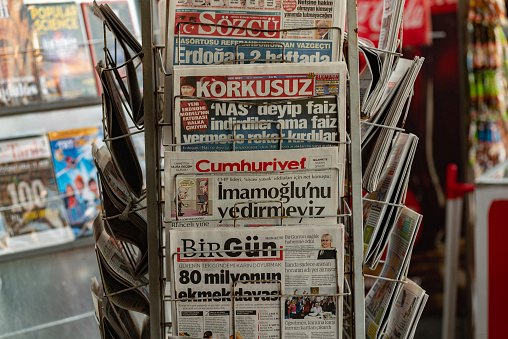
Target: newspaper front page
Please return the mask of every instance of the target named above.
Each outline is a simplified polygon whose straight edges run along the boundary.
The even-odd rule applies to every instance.
[[[337,147],[323,147],[314,149],[232,152],[227,154],[220,152],[165,152],[165,221],[171,222],[178,227],[249,226],[262,225],[271,226],[304,224],[318,222],[322,224],[335,224],[337,220],[339,198],[343,191],[343,165],[337,162]]]
[[[221,339],[237,338],[248,339],[272,338],[301,339],[331,339],[340,337],[342,297],[338,294],[343,293],[343,257],[344,235],[343,225],[314,226],[285,228],[263,227],[232,229],[169,229],[170,243],[168,257],[174,287],[172,295],[175,300],[172,308],[175,334],[200,338],[212,335]]]
[[[330,146],[339,146],[340,152],[344,154],[345,144],[346,77],[347,71],[345,62],[334,62],[325,64],[300,64],[232,66],[212,66],[208,67],[174,66],[174,76],[175,106],[173,119],[176,150],[189,152],[196,151],[218,151],[303,148]]]
[[[235,59],[248,59],[250,63],[285,59],[291,62],[327,62],[340,60],[345,23],[345,1],[333,0],[183,0],[175,1],[171,0],[169,4],[169,26],[165,43],[167,50],[167,65],[177,64],[186,65],[207,65],[216,64]],[[311,28],[316,27],[318,29],[278,31],[284,29]],[[162,28],[166,26],[164,16]],[[161,11],[166,12],[164,7]]]

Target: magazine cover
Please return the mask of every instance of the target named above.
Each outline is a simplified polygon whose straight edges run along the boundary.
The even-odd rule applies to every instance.
[[[233,232],[229,229],[169,229],[168,271],[172,277],[172,297],[178,300],[172,304],[173,334],[198,338],[230,338],[257,339],[261,338],[310,339],[333,339],[341,337],[341,310],[344,274],[343,262],[344,230],[342,224],[288,228],[258,227],[237,229]]]
[[[95,219],[100,207],[100,201],[97,178],[97,171],[95,167],[92,155],[92,143],[101,144],[103,137],[102,129],[98,127],[84,128],[51,132],[48,134],[50,142],[54,167],[59,191],[64,197],[65,206],[67,217],[77,236],[87,234],[91,234],[91,223],[86,223]]]
[[[95,66],[99,60],[106,60],[104,50],[104,32],[103,21],[94,15],[93,2],[81,3],[87,37],[90,42],[90,48],[92,63]],[[122,21],[122,22],[128,30],[134,33],[134,20],[129,5],[129,1],[98,1],[97,4],[108,4],[109,6]],[[116,65],[122,65],[126,60],[124,56],[123,50],[117,42],[115,45],[115,40],[113,35],[106,27],[106,39],[109,50],[116,59]],[[99,94],[103,90],[98,75],[95,73]],[[140,66],[137,71],[139,79],[142,79],[142,69]],[[122,77],[125,77],[125,70],[123,67],[119,70]],[[142,86],[142,80],[138,83]]]
[[[52,164],[50,148],[47,138],[43,136],[4,141],[0,142],[0,173],[1,211],[3,226],[9,235],[6,240],[7,246],[15,250],[51,245],[73,240],[74,237],[68,226],[63,203],[58,191]]]
[[[85,39],[85,33],[76,3],[72,2],[63,2],[60,3],[31,4],[27,6],[29,23],[34,39],[33,43],[39,54],[38,63],[40,84],[43,96],[48,101],[53,101],[81,97],[97,96],[97,88],[92,65],[87,45]]]
[[[342,45],[345,23],[345,1],[333,0],[308,0],[304,1],[278,0],[179,0],[169,2],[169,24],[166,45],[168,56],[167,65],[209,65],[235,59],[248,59],[250,63],[285,59],[291,62],[327,62],[341,60]],[[164,2],[159,7],[162,13],[166,13],[166,6]],[[314,27],[318,29],[300,30],[295,29]],[[166,27],[165,21],[160,27]],[[288,29],[289,31],[272,31]]]
[[[331,146],[339,146],[338,142],[345,142],[346,77],[347,71],[344,61],[325,64],[276,64],[240,66],[209,66],[204,69],[190,66],[174,66],[173,87],[175,92],[174,133],[177,144],[176,150],[187,151],[233,151],[271,149],[304,148]],[[345,143],[339,147],[341,154],[345,154]]]
[[[32,42],[27,10],[22,0],[2,0],[0,6],[0,107],[26,105],[41,102],[41,94],[35,67],[35,56],[33,52],[34,47]]]
[[[306,224],[312,222],[323,224],[333,224],[337,223],[338,205],[342,192],[344,177],[343,166],[337,162],[337,149],[333,147],[323,147],[317,149],[234,152],[226,153],[212,152],[165,152],[165,221],[172,222],[177,227],[195,227],[272,225],[270,226]]]

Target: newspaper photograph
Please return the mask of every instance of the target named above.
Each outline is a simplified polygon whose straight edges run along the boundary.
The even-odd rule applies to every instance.
[[[250,63],[284,59],[293,62],[327,62],[340,60],[344,35],[346,2],[337,0],[180,0],[168,2],[161,1],[160,12],[165,14],[168,7],[169,25],[167,29],[166,47],[167,51],[167,65],[206,65],[217,64],[236,59],[248,59]],[[166,16],[162,15],[162,27],[166,27]]]
[[[323,147],[318,149],[234,152],[228,153],[226,158],[222,152],[165,152],[165,211],[164,221],[172,222],[174,227],[243,227],[260,225],[272,226],[306,224],[310,222],[324,224],[335,224],[337,220],[339,199],[343,192],[344,175],[343,164],[337,163],[337,147]]]
[[[174,300],[172,308],[175,334],[200,338],[209,337],[224,339],[237,338],[250,339],[270,338],[303,339],[340,338],[343,283],[343,257],[344,235],[343,225],[328,225],[290,228],[259,227],[238,229],[233,232],[227,229],[169,229],[170,243],[168,257],[173,284],[172,296]]]
[[[176,149],[187,152],[198,151],[218,151],[305,148],[329,146],[338,146],[345,150],[345,118],[346,102],[345,98],[347,69],[344,61],[325,64],[300,64],[232,66],[211,66],[204,69],[190,66],[174,66],[173,86],[175,97],[174,118],[174,133],[176,141]]]

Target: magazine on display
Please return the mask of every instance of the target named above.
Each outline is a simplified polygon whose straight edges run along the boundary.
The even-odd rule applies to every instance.
[[[6,244],[6,250],[17,251],[53,245],[74,240],[75,236],[68,225],[64,204],[58,190],[51,158],[51,152],[48,140],[44,135],[35,137],[10,140],[0,142],[0,164],[1,220],[0,220],[7,235],[4,240]]]
[[[300,64],[232,66],[210,66],[206,67],[174,66],[173,84],[175,93],[174,130],[177,150],[188,152],[197,151],[232,151],[321,147],[326,146],[339,146],[339,159],[343,159],[345,155],[346,66],[344,62],[322,64]],[[265,123],[259,121],[270,121]]]
[[[283,1],[279,0],[182,0],[165,2],[160,1],[161,27],[167,27],[165,14],[170,18],[165,43],[167,52],[166,65],[206,65],[217,64],[236,59],[249,59],[248,63],[263,62],[285,59],[291,62],[323,62],[338,61],[342,59],[342,46],[344,37],[346,1],[330,0]],[[294,30],[292,29],[313,28],[318,29]],[[276,31],[288,29],[291,31]]]
[[[270,225],[272,226],[306,224],[310,222],[318,222],[322,224],[336,223],[337,219],[339,199],[343,193],[344,176],[343,165],[337,162],[337,147],[323,147],[314,149],[253,151],[224,153],[218,152],[165,152],[165,217],[165,221],[173,223],[175,227],[210,227]]]
[[[9,0],[3,1],[0,5],[0,34],[2,41],[0,45],[1,56],[0,57],[0,107],[9,107],[34,104],[42,102],[42,94],[40,89],[39,80],[35,66],[36,58],[33,52],[26,52],[20,53],[20,51],[34,51],[32,38],[32,34],[29,28],[28,15],[26,8],[23,4],[23,0]]]
[[[56,3],[40,3],[27,5],[28,16],[30,27],[33,33],[35,48],[40,49],[40,55],[37,59],[39,70],[39,81],[44,99],[48,101],[84,97],[97,97],[97,88],[87,44],[85,42],[85,31],[80,18],[77,4],[73,2],[58,2]]]
[[[367,338],[372,339],[379,338],[385,331],[388,321],[390,312],[394,309],[394,303],[398,299],[399,293],[405,284],[401,282],[406,277],[409,266],[412,251],[416,235],[422,220],[422,216],[408,208],[403,208],[402,212],[397,222],[396,226],[390,235],[390,244],[388,248],[387,255],[380,277],[396,280],[377,279],[365,298],[366,326]]]
[[[97,177],[97,171],[94,164],[92,156],[92,143],[97,143],[102,142],[103,136],[102,129],[98,127],[90,127],[60,131],[56,131],[48,133],[52,155],[53,165],[55,170],[57,182],[60,194],[64,197],[64,201],[68,220],[76,235],[76,236],[91,235],[91,222],[97,215],[100,208],[100,201]]]
[[[234,233],[227,229],[169,229],[168,270],[172,276],[173,285],[172,296],[176,300],[172,307],[174,334],[201,338],[208,333],[215,338],[241,338],[245,339],[272,338],[300,339],[304,334],[306,338],[341,338],[341,310],[344,274],[343,260],[344,236],[343,225],[322,225],[290,228],[257,227],[237,229]]]
[[[375,268],[384,250],[388,241],[388,237],[396,222],[401,212],[401,207],[396,205],[403,204],[405,197],[412,163],[418,139],[415,135],[411,134],[399,133],[395,140],[394,144],[381,181],[375,191],[366,195],[363,203],[364,237],[364,261],[367,266]]]

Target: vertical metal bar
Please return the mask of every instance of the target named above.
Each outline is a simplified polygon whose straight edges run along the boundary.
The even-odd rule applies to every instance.
[[[160,226],[161,220],[160,209],[158,202],[158,193],[160,186],[160,175],[157,170],[158,168],[158,151],[160,143],[158,139],[156,128],[157,117],[155,115],[155,100],[156,90],[154,82],[153,53],[152,54],[153,41],[152,18],[152,0],[141,1],[141,22],[143,61],[143,94],[145,118],[145,147],[146,169],[146,186],[148,238],[148,262],[150,305],[150,338],[162,339],[162,330],[163,322],[161,318],[162,303],[161,288],[161,259],[159,255],[160,245]]]
[[[443,305],[442,332],[442,338],[455,338],[456,311],[457,297],[457,278],[459,262],[459,244],[461,229],[463,196],[453,198],[448,198],[446,203],[445,248],[445,267]]]
[[[353,279],[354,285],[353,294],[354,338],[365,338],[365,309],[363,267],[363,237],[361,187],[362,176],[361,161],[360,125],[359,72],[358,35],[357,0],[347,0],[348,52],[348,69],[350,81],[349,85],[350,113],[351,159],[351,176],[352,180],[351,187],[352,215],[353,249]]]

